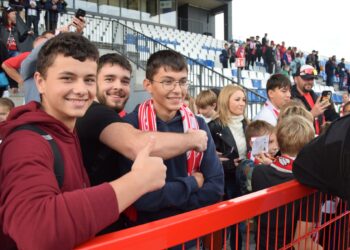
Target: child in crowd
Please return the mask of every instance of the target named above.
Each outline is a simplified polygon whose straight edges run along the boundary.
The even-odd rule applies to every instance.
[[[251,178],[252,172],[255,166],[262,164],[271,164],[274,158],[278,151],[278,145],[274,127],[267,122],[259,120],[247,124],[246,133],[246,138],[248,146],[250,150],[247,154],[247,159],[242,161],[237,168],[236,174],[236,178],[241,190],[242,194],[248,193],[252,191],[251,184]],[[256,155],[252,155],[252,149],[255,138],[267,135],[269,138],[268,152],[261,152]]]
[[[197,108],[195,104],[195,100],[191,95],[187,93],[184,99],[184,104],[195,114],[197,114]]]
[[[346,103],[345,103],[342,110],[343,116],[348,115],[350,112],[350,101]]]
[[[261,165],[253,170],[252,179],[252,185],[253,191],[257,191],[295,179],[292,172],[293,161],[301,149],[315,137],[315,131],[312,122],[300,115],[294,115],[283,118],[277,125],[277,140],[280,148],[281,156],[277,156],[275,160],[270,165]],[[256,238],[261,249],[278,249],[290,243],[293,239],[294,235],[302,236],[311,231],[316,221],[319,207],[319,195],[315,195],[302,200],[302,204],[298,201],[279,208],[264,214],[259,217],[259,227],[257,230]],[[300,242],[301,246],[313,244],[317,249],[317,243],[313,241],[312,236],[308,236]],[[292,209],[293,206],[299,209]]]
[[[280,123],[284,118],[288,116],[299,115],[304,117],[311,122],[315,121],[314,120],[314,118],[310,111],[309,112],[301,102],[296,100],[292,100],[292,101],[283,107],[281,111],[278,119],[278,123]]]
[[[15,105],[11,99],[7,98],[0,98],[0,122],[5,121],[9,113],[15,106]]]
[[[290,79],[282,74],[274,74],[268,79],[266,87],[266,91],[268,99],[258,114],[254,118],[253,120],[262,120],[267,122],[276,127],[278,117],[280,112],[280,109],[290,101],[291,93],[291,83]]]
[[[284,65],[283,66],[281,71],[281,75],[282,74],[287,77],[291,76],[290,75],[290,66],[286,64]]]
[[[196,98],[196,104],[198,111],[198,112],[203,119],[208,123],[212,120],[215,119],[217,114],[216,110],[217,104],[217,96],[213,91],[209,90],[204,90],[199,93]]]

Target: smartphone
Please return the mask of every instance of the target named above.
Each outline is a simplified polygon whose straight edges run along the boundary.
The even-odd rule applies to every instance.
[[[332,92],[330,91],[323,91],[321,97],[321,102],[327,100],[330,102],[332,102]]]
[[[75,14],[75,17],[80,18],[81,17],[85,17],[86,13],[86,11],[82,9],[78,9]]]

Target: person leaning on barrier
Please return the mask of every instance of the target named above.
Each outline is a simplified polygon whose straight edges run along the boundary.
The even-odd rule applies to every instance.
[[[204,130],[192,130],[187,133],[173,133],[143,132],[124,122],[118,115],[124,108],[129,98],[130,92],[132,67],[129,61],[124,57],[115,53],[110,53],[100,57],[97,69],[97,93],[96,98],[83,117],[79,118],[76,125],[77,131],[82,149],[84,164],[86,168],[92,185],[97,185],[107,181],[110,181],[128,171],[120,161],[123,155],[130,159],[134,160],[139,150],[141,150],[147,142],[150,136],[155,136],[156,142],[152,151],[152,155],[156,155],[168,159],[192,149],[199,151],[205,151],[208,137]],[[119,222],[103,232],[120,229],[124,226],[121,220]],[[127,217],[122,219],[135,219]],[[132,214],[132,212],[127,212],[128,215]]]
[[[1,124],[0,130],[3,140],[0,149],[0,187],[1,249],[24,249],[28,250],[47,249],[70,249],[91,238],[102,229],[117,220],[120,213],[145,193],[161,188],[165,183],[166,168],[161,158],[149,156],[155,141],[150,140],[139,152],[129,173],[115,180],[91,188],[83,163],[79,142],[74,128],[77,117],[83,116],[95,97],[98,50],[92,43],[82,36],[74,33],[66,33],[49,40],[39,52],[35,80],[42,99],[42,103],[32,102],[12,110],[6,122]],[[48,141],[52,137],[61,156],[64,173],[61,186],[57,175],[54,152]],[[29,124],[48,133],[45,137],[29,129],[15,130]]]
[[[350,187],[349,183],[350,177],[350,115],[346,115],[332,123],[324,133],[316,138],[302,149],[300,153],[294,162],[293,173],[296,179],[303,184],[340,197],[350,202]]]
[[[246,158],[248,147],[246,142],[245,131],[248,122],[244,115],[247,102],[246,94],[243,88],[237,85],[226,85],[220,92],[218,100],[218,115],[217,119],[211,121],[208,125],[212,136],[215,143],[216,149],[223,166],[225,181],[224,189],[225,193],[224,199],[231,199],[241,196],[240,188],[236,180],[236,169],[240,162]],[[240,250],[242,243],[242,236],[241,229],[235,224],[231,229],[230,245],[233,250],[236,245],[236,231],[238,235],[238,245]]]
[[[215,151],[215,145],[205,122],[202,118],[196,117],[193,113],[184,103],[184,97],[186,96],[189,85],[187,64],[185,59],[180,53],[169,50],[161,50],[151,55],[147,62],[146,73],[146,77],[143,82],[143,86],[151,96],[151,99],[147,100],[139,105],[129,114],[124,119],[136,128],[140,128],[143,131],[167,131],[182,134],[190,130],[196,131],[200,129],[204,131],[208,135],[207,148],[204,152],[197,152],[194,150],[189,150],[164,161],[167,167],[167,179],[164,187],[156,191],[148,193],[136,201],[134,205],[138,212],[137,224],[145,223],[175,215],[219,202],[222,198],[224,189],[224,176],[222,167]],[[196,241],[192,241],[186,244],[186,248],[195,246]]]
[[[319,197],[317,195],[305,198],[300,201],[296,201],[292,204],[285,205],[261,215],[256,219],[260,221],[257,233],[256,238],[261,249],[279,249],[297,239],[310,232],[318,221],[319,209]],[[277,126],[277,140],[280,148],[281,156],[277,156],[275,160],[269,165],[261,165],[254,168],[252,176],[252,185],[253,191],[257,191],[277,185],[294,179],[293,172],[293,163],[295,158],[303,147],[314,138],[315,132],[311,121],[304,117],[299,115],[291,115],[282,119]],[[311,235],[295,244],[303,249],[304,246],[308,247],[313,246],[318,249],[323,249],[312,239]],[[291,231],[294,227],[294,232]]]

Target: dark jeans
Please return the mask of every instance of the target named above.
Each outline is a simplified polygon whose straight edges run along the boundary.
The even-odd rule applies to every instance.
[[[28,14],[26,22],[28,29],[31,29],[32,23],[33,25],[33,30],[35,34],[35,36],[38,36],[38,28],[39,18],[37,16],[33,16],[29,15]]]
[[[226,59],[223,63],[222,61],[223,68],[228,68],[228,60]]]
[[[272,74],[273,73],[274,63],[267,63],[266,65],[266,69],[268,73]]]
[[[226,199],[230,199],[235,198],[241,196],[240,188],[237,182],[236,181],[236,175],[234,172],[231,176],[230,174],[229,176],[225,173],[228,178],[225,178],[225,191]],[[230,243],[231,249],[238,249],[240,250],[242,247],[242,232],[240,227],[239,224],[235,224],[237,225],[232,225],[230,228],[231,234],[230,239]],[[236,243],[238,246],[238,248],[236,248]]]
[[[326,80],[326,85],[329,86],[333,86],[333,75],[327,75]]]
[[[45,26],[47,31],[55,31],[57,27],[58,18],[55,13],[51,13],[50,11],[47,11],[45,17]]]
[[[343,75],[344,76],[340,75],[339,75],[339,90],[343,90],[344,78],[346,77]]]

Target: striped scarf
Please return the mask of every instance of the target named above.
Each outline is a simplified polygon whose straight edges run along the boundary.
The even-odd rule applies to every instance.
[[[157,131],[156,119],[156,115],[153,104],[153,100],[150,99],[139,105],[138,113],[139,129],[143,131]],[[185,134],[190,128],[195,130],[199,129],[198,123],[195,116],[187,106],[183,105],[179,109],[181,116],[184,130]],[[198,171],[203,157],[203,153],[194,151],[195,150],[191,150],[186,152],[187,158],[187,172],[189,176],[194,172]]]

